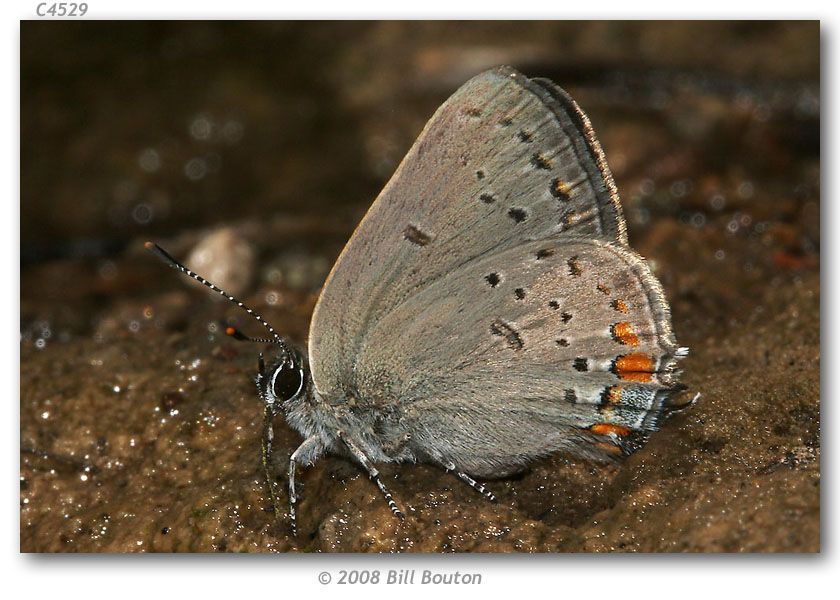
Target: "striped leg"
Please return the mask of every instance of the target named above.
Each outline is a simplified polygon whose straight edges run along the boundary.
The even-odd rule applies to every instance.
[[[288,474],[289,476],[289,494],[290,510],[289,510],[291,526],[293,536],[297,536],[296,525],[296,513],[295,509],[297,501],[295,478],[296,464],[301,463],[312,464],[314,461],[313,456],[319,455],[323,450],[323,445],[319,436],[313,435],[305,440],[291,455]]]
[[[281,512],[279,500],[276,491],[276,479],[274,470],[272,464],[273,436],[273,424],[272,426],[273,410],[268,406],[264,406],[264,424],[262,446],[262,460],[264,472],[270,496],[271,504],[274,511],[276,521],[279,525]]]
[[[339,437],[344,443],[354,456],[366,470],[379,488],[387,501],[390,508],[394,515],[401,519],[405,518],[403,513],[399,509],[394,501],[392,496],[380,479],[378,470],[373,465],[361,449],[351,440],[346,435],[343,431],[339,431]]]
[[[453,472],[462,480],[479,493],[485,496],[490,500],[495,502],[496,498],[493,493],[477,482],[464,472],[458,470],[454,464],[454,463],[449,462],[443,465],[447,471]]]
[[[269,492],[272,509],[279,529],[280,519],[282,513],[276,487],[276,476],[272,459],[274,435],[273,428],[274,406],[266,400],[264,381],[266,376],[263,356],[260,352],[258,360],[258,372],[256,378],[256,384],[258,395],[264,407],[263,435],[262,440],[262,461],[264,473]]]

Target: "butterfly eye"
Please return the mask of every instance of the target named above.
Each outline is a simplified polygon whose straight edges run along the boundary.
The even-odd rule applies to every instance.
[[[294,398],[300,393],[304,386],[304,374],[302,370],[294,365],[288,363],[284,363],[275,369],[271,379],[271,391],[277,400],[282,401],[288,400]]]

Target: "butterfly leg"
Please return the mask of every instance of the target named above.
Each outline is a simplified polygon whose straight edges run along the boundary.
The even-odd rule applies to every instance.
[[[373,465],[361,449],[350,439],[346,435],[343,431],[339,431],[338,435],[350,451],[370,475],[386,499],[390,508],[394,515],[401,519],[405,518],[403,513],[399,509],[394,501],[392,496],[380,479],[378,470]]]
[[[258,372],[255,380],[259,397],[264,406],[264,412],[262,446],[262,461],[264,473],[269,492],[272,509],[279,528],[281,511],[279,499],[276,489],[276,475],[273,465],[272,459],[274,435],[273,428],[273,418],[275,414],[274,405],[267,401],[264,388],[265,374],[265,366],[262,353],[260,353],[258,361]],[[292,511],[292,528],[294,532],[294,515]]]
[[[273,439],[274,437],[272,421],[274,415],[273,410],[268,406],[264,406],[264,422],[262,444],[262,460],[264,472],[269,491],[272,508],[273,508],[276,520],[279,524],[281,512],[279,501],[276,491],[276,482],[275,473],[272,464]],[[293,517],[291,522],[295,523]]]
[[[463,481],[479,493],[485,496],[490,500],[494,502],[496,501],[496,497],[491,491],[486,489],[482,484],[480,484],[470,477],[467,473],[458,470],[454,463],[450,462],[444,462],[443,465],[447,471],[453,472]]]
[[[303,464],[311,465],[324,450],[324,446],[320,437],[314,434],[307,439],[291,454],[288,474],[289,478],[289,497],[290,507],[289,512],[292,532],[293,536],[297,536],[296,525],[296,513],[295,509],[297,500],[295,480],[296,464]]]

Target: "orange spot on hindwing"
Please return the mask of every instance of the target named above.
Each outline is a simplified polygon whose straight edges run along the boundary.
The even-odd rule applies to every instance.
[[[578,277],[582,275],[583,271],[581,267],[577,256],[573,256],[567,260],[567,264],[569,269],[569,273],[571,276]]]
[[[643,353],[632,353],[617,357],[614,361],[611,369],[621,380],[640,382],[648,382],[652,380],[652,375],[655,371],[656,363],[653,358]]]
[[[557,199],[567,201],[571,200],[571,189],[566,182],[559,178],[556,178],[551,182],[550,189],[551,194]]]
[[[619,299],[616,299],[611,302],[611,307],[615,310],[626,314],[629,313],[629,309],[624,301]]]
[[[619,437],[626,437],[630,432],[630,428],[625,426],[606,424],[608,423],[596,423],[589,427],[589,431],[594,434],[605,435],[613,434]]]
[[[601,395],[601,405],[604,406],[611,404],[616,404],[621,403],[623,389],[621,385],[613,385],[605,388]]]
[[[639,339],[633,327],[630,323],[625,321],[616,323],[610,327],[611,334],[614,340],[624,345],[628,345],[634,347],[639,345]]]

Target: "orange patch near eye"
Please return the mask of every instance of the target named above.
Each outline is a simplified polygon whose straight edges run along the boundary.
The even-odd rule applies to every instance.
[[[611,307],[615,310],[626,314],[630,312],[625,302],[619,299],[616,299],[611,302]]]
[[[619,437],[626,437],[630,432],[630,428],[625,426],[614,425],[603,423],[598,423],[589,427],[589,431],[594,434],[605,435],[614,434]]]
[[[620,379],[629,381],[642,382],[648,382],[652,380],[652,374],[655,370],[655,361],[648,355],[641,353],[633,353],[617,357],[613,364],[612,370]]]
[[[636,347],[639,343],[639,339],[635,331],[629,322],[620,322],[611,326],[611,333],[614,340],[622,344]]]

